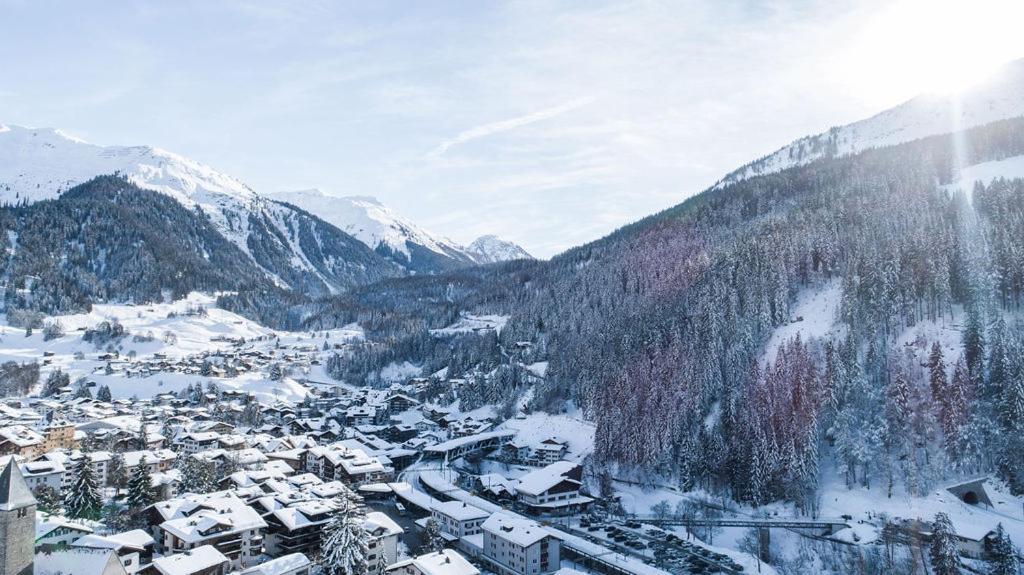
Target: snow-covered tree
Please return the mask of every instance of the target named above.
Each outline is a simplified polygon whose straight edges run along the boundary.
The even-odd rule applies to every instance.
[[[114,452],[108,464],[107,475],[108,485],[115,488],[115,493],[119,493],[121,489],[127,486],[129,478],[124,458],[122,453]]]
[[[997,528],[987,560],[988,566],[988,575],[1019,575],[1019,565],[1014,547],[1011,540],[1000,522]]]
[[[941,512],[936,515],[933,524],[930,551],[931,563],[936,575],[958,575],[960,571],[960,565],[958,543],[955,530],[947,514]]]
[[[339,507],[322,533],[321,546],[321,566],[325,575],[367,575],[368,564],[367,559],[368,550],[367,536],[363,526],[363,519],[345,499],[338,499]]]
[[[60,496],[54,488],[48,485],[42,484],[33,489],[33,494],[37,501],[38,510],[47,513],[59,513],[61,505],[61,500]]]
[[[138,510],[147,507],[156,501],[156,495],[152,485],[152,478],[147,465],[146,458],[144,456],[140,459],[139,463],[132,472],[131,477],[128,483],[128,494],[126,502],[130,508]]]
[[[424,540],[424,552],[439,552],[444,548],[445,542],[441,534],[441,530],[437,521],[430,517],[425,523]]]
[[[184,493],[207,493],[216,489],[217,483],[214,464],[194,457],[190,455],[182,455],[176,459],[176,466],[181,475],[180,491]]]
[[[68,517],[78,519],[99,519],[102,506],[100,490],[93,472],[90,459],[88,455],[83,454],[73,468],[74,478],[65,497],[65,510]]]

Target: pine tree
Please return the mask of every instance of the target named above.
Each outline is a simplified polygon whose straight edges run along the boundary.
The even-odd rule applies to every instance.
[[[424,540],[424,552],[439,552],[444,549],[445,542],[441,534],[440,526],[433,518],[429,518],[425,523]]]
[[[929,372],[929,383],[933,399],[936,403],[941,402],[944,395],[947,384],[947,379],[946,368],[943,353],[940,344],[936,341],[932,346],[928,362]]]
[[[216,479],[214,475],[214,465],[208,462],[189,455],[184,455],[177,458],[176,465],[181,475],[180,491],[184,493],[207,493],[216,489]]]
[[[930,557],[932,565],[936,575],[960,575],[960,566],[958,544],[954,528],[947,514],[939,512],[936,516],[933,524]]]
[[[986,559],[989,566],[988,575],[1019,575],[1019,567],[1015,549],[1008,535],[1000,522],[997,528],[988,557]]]
[[[129,479],[124,458],[122,453],[114,452],[108,464],[107,478],[110,486],[115,488],[115,494],[119,493],[121,489],[127,485]]]
[[[1004,389],[1000,403],[1000,421],[1004,430],[1009,431],[1024,428],[1024,379],[1018,376],[1013,378]]]
[[[50,513],[59,513],[61,504],[61,500],[60,496],[56,490],[48,485],[43,484],[38,486],[33,490],[33,494],[36,498],[39,511]]]
[[[964,345],[964,352],[967,365],[972,380],[980,382],[983,372],[984,350],[985,352],[984,329],[979,306],[971,305],[966,308],[966,319],[962,337]]]
[[[367,537],[362,523],[363,519],[345,499],[339,499],[339,507],[322,533],[321,554],[321,565],[325,575],[367,575],[367,556],[368,552]]]
[[[45,397],[50,397],[57,394],[61,388],[70,384],[70,376],[58,368],[50,373],[45,382],[41,395]]]
[[[108,403],[112,401],[112,393],[107,385],[102,385],[97,392],[96,399],[99,401]]]
[[[76,519],[88,519],[92,520],[99,519],[102,506],[99,488],[92,470],[90,457],[84,453],[75,465],[74,470],[75,477],[65,498],[65,510],[68,517]]]
[[[126,502],[131,509],[135,510],[142,509],[147,507],[156,501],[156,495],[152,485],[152,478],[147,465],[146,458],[143,456],[136,467],[132,472],[128,485],[128,494]]]

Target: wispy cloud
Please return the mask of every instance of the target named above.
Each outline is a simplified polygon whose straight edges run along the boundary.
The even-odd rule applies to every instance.
[[[438,147],[429,153],[427,157],[438,157],[445,154],[448,150],[455,146],[538,122],[556,117],[594,102],[595,98],[590,96],[572,100],[560,105],[540,110],[526,115],[485,124],[460,132],[454,137],[441,143]]]

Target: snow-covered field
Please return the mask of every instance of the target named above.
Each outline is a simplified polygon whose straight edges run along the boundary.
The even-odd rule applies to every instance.
[[[63,327],[65,335],[48,341],[44,340],[43,330],[37,329],[28,337],[24,329],[11,326],[4,319],[0,324],[0,361],[40,362],[43,381],[52,370],[59,368],[68,373],[73,381],[82,376],[98,385],[109,385],[114,398],[146,397],[181,390],[191,384],[213,382],[223,389],[252,391],[262,402],[278,400],[300,401],[306,394],[306,389],[291,377],[276,382],[268,379],[262,370],[254,370],[235,377],[206,377],[196,374],[163,371],[146,376],[129,376],[122,371],[107,375],[101,370],[108,362],[99,358],[107,352],[108,346],[97,347],[82,338],[84,331],[106,321],[118,321],[129,334],[112,345],[123,362],[151,360],[161,356],[174,363],[205,352],[228,352],[235,349],[269,351],[277,349],[285,351],[298,347],[320,350],[326,341],[328,346],[362,338],[362,329],[354,325],[339,329],[310,333],[274,331],[236,314],[214,307],[215,295],[194,293],[184,299],[169,303],[141,305],[96,305],[90,313],[47,317],[47,322],[57,320]],[[323,379],[323,374],[313,365],[309,374],[292,373],[293,377],[308,376],[312,379]],[[244,347],[236,348],[232,340],[246,340]]]
[[[497,315],[481,315],[465,314],[456,322],[443,328],[430,330],[432,334],[438,336],[449,336],[458,334],[494,330],[500,333],[509,319],[509,316]]]
[[[534,413],[521,418],[514,418],[505,422],[501,427],[517,430],[517,440],[530,444],[535,444],[551,437],[557,437],[567,441],[569,449],[565,459],[580,462],[588,455],[593,452],[595,427],[592,423],[583,420],[577,416],[568,414],[555,415],[543,413]]]
[[[843,285],[838,277],[823,285],[805,289],[800,292],[790,314],[790,322],[777,328],[769,339],[761,363],[774,361],[780,346],[799,334],[804,341],[814,338],[820,338],[841,335],[840,326],[836,325]]]

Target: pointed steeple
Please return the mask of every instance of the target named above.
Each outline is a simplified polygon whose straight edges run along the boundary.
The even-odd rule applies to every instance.
[[[0,511],[9,511],[33,505],[37,503],[22,474],[12,455],[0,475]]]

